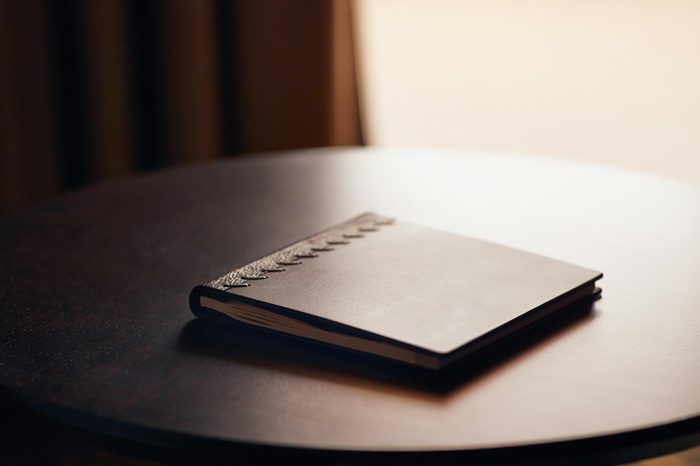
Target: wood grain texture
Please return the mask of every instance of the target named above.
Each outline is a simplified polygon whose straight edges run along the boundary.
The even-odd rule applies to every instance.
[[[349,149],[303,151],[182,168],[90,188],[5,220],[0,224],[0,295],[4,314],[0,326],[0,387],[42,411],[85,428],[144,442],[174,445],[192,451],[232,448],[379,461],[407,454],[417,460],[454,458],[527,460],[539,455],[573,455],[611,462],[649,456],[700,443],[700,188],[609,168],[521,156]],[[532,251],[604,271],[603,297],[585,316],[559,325],[443,383],[426,382],[425,375],[307,344],[195,321],[186,302],[192,286],[358,213],[369,210],[391,214],[399,218]]]

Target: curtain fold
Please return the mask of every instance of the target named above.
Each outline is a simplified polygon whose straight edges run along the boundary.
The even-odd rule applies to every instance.
[[[57,157],[55,118],[53,111],[54,97],[52,93],[47,11],[44,5],[38,2],[0,2],[0,211],[12,210],[46,197],[57,191],[62,184],[60,162]]]
[[[136,167],[134,129],[132,118],[132,102],[133,98],[129,63],[130,59],[128,47],[127,12],[126,3],[121,0],[83,0],[80,5],[84,13],[85,51],[86,99],[88,103],[88,127],[86,133],[90,136],[91,154],[89,170],[92,179],[98,180],[123,175],[132,171]]]
[[[162,87],[165,118],[163,140],[165,144],[164,150],[168,159],[177,162],[189,162],[216,157],[223,153],[220,120],[220,100],[217,80],[219,62],[216,25],[217,3],[210,1],[190,1],[172,2],[168,0],[161,0],[158,4],[162,22],[159,36],[162,68]]]
[[[191,163],[233,154],[279,149],[360,143],[349,0],[291,2],[280,0],[250,0],[238,2],[215,0],[187,1],[151,0],[0,1],[0,211],[8,212],[64,190],[142,170],[155,169],[178,163]]]

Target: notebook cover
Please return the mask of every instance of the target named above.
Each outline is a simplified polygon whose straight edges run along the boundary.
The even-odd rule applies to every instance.
[[[206,283],[202,287],[235,300],[288,310],[301,319],[325,320],[373,334],[438,354],[449,353],[501,326],[575,289],[601,278],[601,272],[473,238],[398,221],[367,213],[300,241]]]

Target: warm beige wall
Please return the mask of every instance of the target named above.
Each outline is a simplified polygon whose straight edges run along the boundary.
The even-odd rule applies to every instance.
[[[370,144],[382,146],[424,146],[525,152],[602,162],[700,182],[700,1],[524,1],[478,0],[472,1],[358,0],[355,12],[361,68],[360,76],[366,138]]]

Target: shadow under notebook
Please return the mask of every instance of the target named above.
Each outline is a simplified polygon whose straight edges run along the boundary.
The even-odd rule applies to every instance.
[[[494,347],[490,347],[468,359],[438,371],[416,367],[379,357],[276,332],[241,323],[225,323],[201,319],[193,319],[184,326],[178,341],[179,349],[186,352],[263,367],[267,369],[299,374],[320,379],[331,379],[352,385],[373,382],[387,385],[387,389],[398,387],[436,394],[446,394],[471,382],[508,362],[524,355],[537,347],[575,330],[595,319],[594,303],[589,302],[551,315],[532,328],[526,328],[508,337]]]

